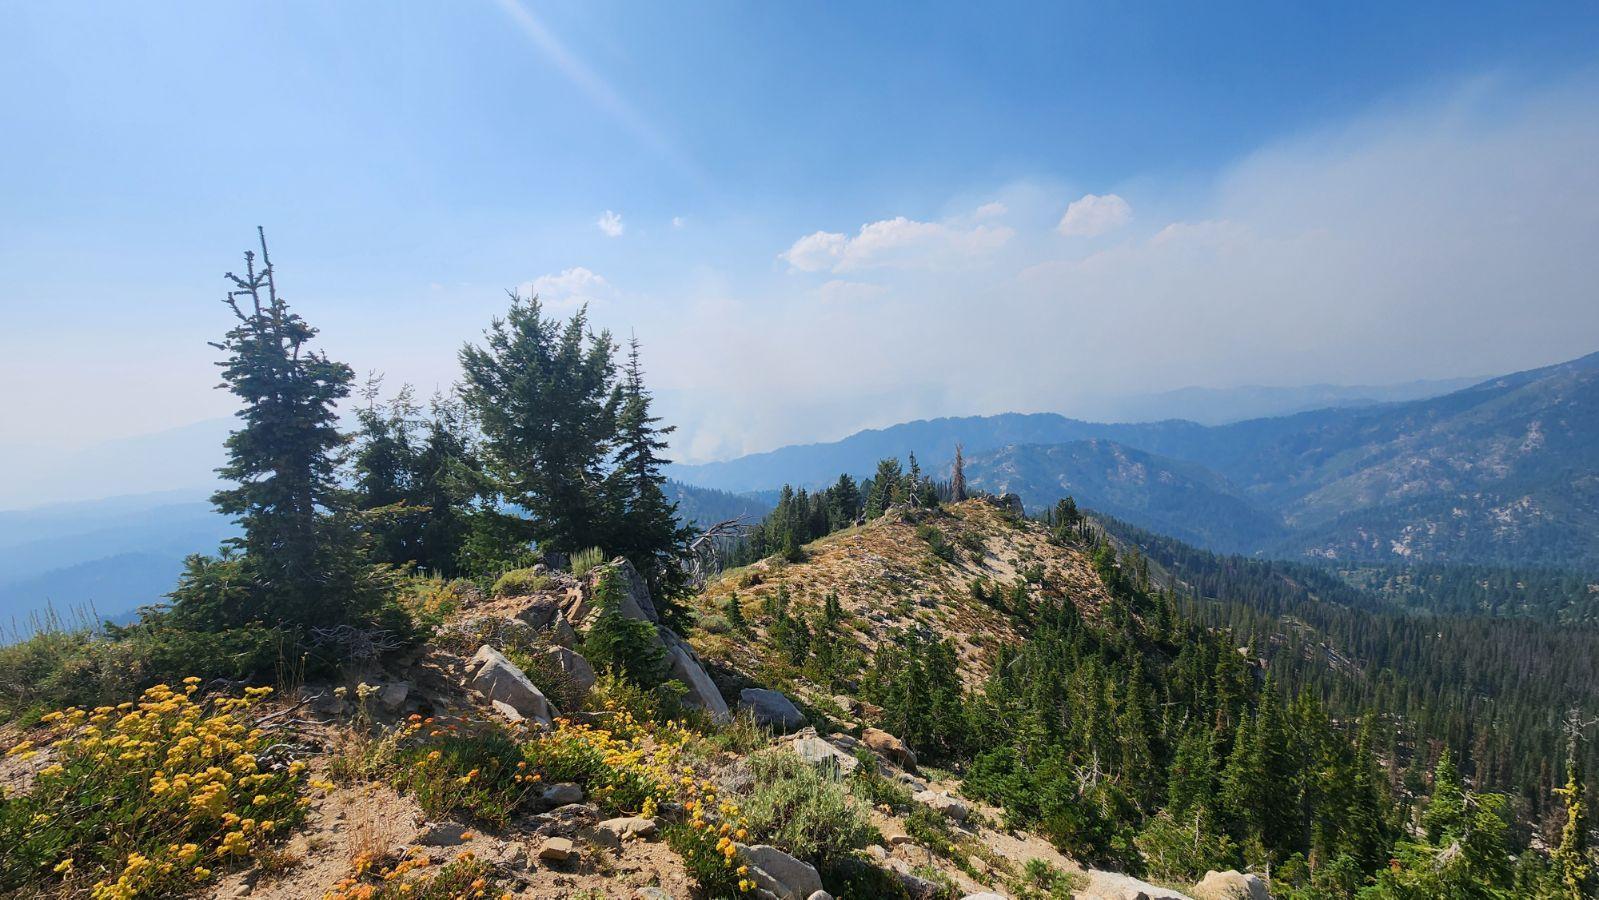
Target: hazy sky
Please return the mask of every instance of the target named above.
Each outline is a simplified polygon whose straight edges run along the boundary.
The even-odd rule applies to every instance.
[[[1599,7],[1575,4],[1101,4],[1102,10],[985,4],[565,3],[0,3],[0,447],[68,448],[227,415],[207,342],[229,327],[221,276],[265,224],[285,292],[339,360],[432,390],[456,378],[456,351],[505,306],[505,288],[535,289],[560,310],[588,300],[597,324],[638,335],[665,412],[682,423],[678,457],[704,460],[923,416],[1085,408],[1106,397],[1194,385],[1376,383],[1514,370],[1599,351]]]

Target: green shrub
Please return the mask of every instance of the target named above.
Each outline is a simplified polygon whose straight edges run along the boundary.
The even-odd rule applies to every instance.
[[[755,787],[743,806],[749,829],[756,838],[823,868],[838,865],[878,836],[864,809],[845,792],[841,784],[792,753],[766,752],[749,758],[755,777]]]
[[[573,553],[570,560],[570,570],[573,575],[579,577],[583,576],[606,561],[604,551],[598,547],[591,547]]]
[[[550,581],[548,576],[531,568],[520,568],[505,572],[494,583],[491,593],[496,597],[521,596],[537,592],[546,588]]]
[[[952,857],[954,848],[954,836],[947,820],[942,814],[925,806],[918,804],[905,819],[906,833],[920,844],[941,857]]]
[[[506,826],[515,812],[533,795],[540,782],[534,780],[520,745],[500,726],[481,725],[467,732],[414,721],[397,732],[396,748],[381,761],[382,774],[399,790],[412,794],[425,814],[434,819],[464,816],[498,827]]]
[[[927,543],[934,556],[946,562],[952,563],[956,561],[955,548],[949,544],[942,531],[931,525],[917,525],[916,536]]]
[[[1135,841],[1148,873],[1155,878],[1170,882],[1184,882],[1198,879],[1208,870],[1234,868],[1237,863],[1237,849],[1229,836],[1206,826],[1206,816],[1184,815],[1179,819],[1163,811],[1147,821]]]
[[[855,750],[855,756],[859,764],[854,775],[849,780],[850,791],[871,806],[884,806],[897,813],[911,809],[916,805],[911,791],[903,785],[882,775],[878,768],[876,755],[864,746]]]

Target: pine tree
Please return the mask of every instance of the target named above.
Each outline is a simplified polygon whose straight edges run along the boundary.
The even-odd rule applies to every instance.
[[[724,613],[732,630],[742,634],[747,633],[749,629],[748,622],[743,613],[742,604],[736,591],[729,594],[724,604]]]

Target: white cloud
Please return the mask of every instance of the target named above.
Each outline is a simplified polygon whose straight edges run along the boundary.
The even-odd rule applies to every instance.
[[[1015,233],[1006,226],[980,225],[967,228],[949,224],[917,221],[902,216],[864,224],[853,239],[844,234],[819,231],[801,238],[779,256],[790,264],[792,269],[805,272],[829,271],[839,273],[875,268],[926,269],[950,268],[980,258],[1004,245]]]
[[[676,216],[671,219],[671,226],[675,229],[681,229],[685,227],[686,221],[684,217]]]
[[[993,201],[979,206],[973,213],[974,218],[980,220],[995,218],[1005,215],[1008,211],[1006,204],[999,201]]]
[[[1057,226],[1057,230],[1063,235],[1069,236],[1090,237],[1098,236],[1121,227],[1130,221],[1132,213],[1130,205],[1122,198],[1115,194],[1098,195],[1088,194],[1070,204]]]
[[[597,225],[604,234],[612,238],[620,237],[624,231],[624,226],[621,214],[607,209],[597,221]]]
[[[537,295],[545,306],[554,308],[571,307],[613,299],[618,295],[614,287],[605,277],[580,266],[566,269],[557,274],[546,274],[522,285],[522,293]]]

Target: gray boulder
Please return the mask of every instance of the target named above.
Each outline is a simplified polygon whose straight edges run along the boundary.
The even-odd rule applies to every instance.
[[[785,732],[793,731],[805,726],[807,722],[805,717],[783,693],[774,690],[755,688],[741,690],[739,705],[752,712],[756,721],[761,724]]]
[[[522,716],[546,726],[554,724],[548,700],[520,669],[496,649],[485,644],[477,652],[468,665],[470,685],[491,701],[505,704]]]
[[[868,727],[863,731],[861,740],[875,752],[905,769],[912,772],[917,771],[917,759],[915,754],[904,741],[890,733],[874,727]]]
[[[957,822],[964,822],[970,814],[969,808],[961,801],[945,793],[936,792],[928,790],[913,795],[915,800]]]
[[[814,867],[774,847],[767,845],[749,845],[737,844],[737,850],[750,867],[750,873],[757,886],[772,893],[781,900],[807,900],[815,893],[823,890],[822,880]]]
[[[853,756],[844,752],[825,740],[810,734],[794,741],[789,745],[795,753],[814,766],[834,769],[842,776],[852,775],[859,766],[859,761]]]
[[[1088,886],[1076,895],[1081,900],[1194,900],[1186,895],[1167,889],[1158,887],[1124,874],[1098,870],[1090,870]]]
[[[729,708],[716,686],[690,647],[670,629],[660,628],[659,634],[666,647],[671,677],[683,683],[689,689],[682,698],[683,702],[706,713],[717,723],[727,723],[731,718]]]
[[[1193,896],[1199,900],[1271,900],[1269,893],[1263,880],[1256,875],[1241,873],[1235,870],[1217,871],[1211,869],[1193,889]]]
[[[516,618],[536,631],[545,629],[551,625],[559,611],[559,603],[555,597],[540,597],[532,602],[516,614]]]
[[[588,692],[594,685],[597,679],[596,674],[590,663],[583,656],[564,646],[551,646],[544,651],[545,655],[555,661],[560,669],[580,695]]]
[[[618,557],[611,562],[595,569],[589,574],[588,583],[596,589],[602,578],[612,577],[620,589],[619,610],[624,616],[658,624],[659,616],[650,596],[647,584],[633,564],[624,557]],[[591,608],[598,605],[590,603]]]
[[[580,785],[573,783],[555,783],[546,787],[541,794],[542,801],[551,808],[558,808],[581,803],[585,796],[584,790]]]

